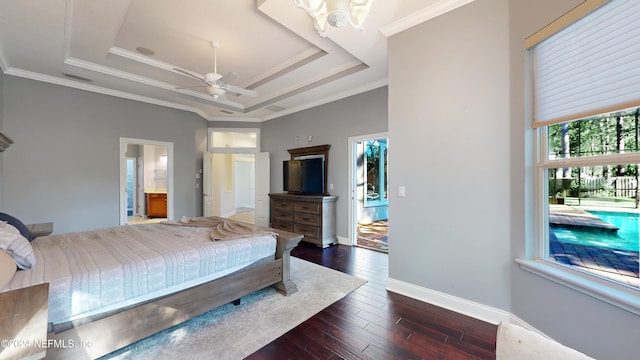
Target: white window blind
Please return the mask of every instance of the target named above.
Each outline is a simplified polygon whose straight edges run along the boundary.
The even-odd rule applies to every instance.
[[[612,0],[583,18],[533,47],[533,67],[534,103],[533,126],[537,127],[586,117],[628,108],[640,105],[640,1],[630,0]]]

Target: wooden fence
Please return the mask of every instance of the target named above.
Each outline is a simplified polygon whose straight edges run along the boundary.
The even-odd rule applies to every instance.
[[[583,196],[587,195],[590,196],[599,196],[632,198],[636,198],[638,187],[638,180],[634,177],[596,177],[592,178],[588,177],[582,177],[580,183],[580,195]]]

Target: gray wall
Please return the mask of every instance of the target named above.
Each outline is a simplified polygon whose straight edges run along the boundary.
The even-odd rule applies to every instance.
[[[348,238],[348,165],[348,137],[383,132],[387,131],[387,86],[371,91],[276,119],[270,120],[263,123],[261,133],[261,143],[262,151],[270,152],[271,177],[270,183],[271,192],[282,192],[282,161],[291,159],[287,149],[327,144],[331,145],[329,156],[328,183],[333,184],[335,189],[328,191],[333,195],[339,196],[337,203],[337,236]],[[307,140],[309,135],[313,137],[310,145]],[[392,144],[390,153],[395,150]]]
[[[55,233],[60,233],[119,225],[119,137],[171,142],[174,146],[174,213],[176,217],[201,215],[201,185],[196,180],[196,173],[202,166],[202,152],[206,145],[206,120],[192,113],[5,75],[3,83],[4,114],[3,129],[16,142],[3,155],[2,182],[3,210],[16,216],[26,222],[54,222]]]
[[[394,149],[389,153],[390,189],[389,211],[390,263],[389,277],[510,312],[559,341],[600,359],[625,359],[637,357],[637,339],[640,317],[522,270],[515,264],[515,258],[524,256],[526,239],[531,229],[533,190],[530,177],[532,164],[531,131],[525,121],[525,38],[582,1],[477,0],[461,8],[389,38],[389,137]],[[401,185],[406,186],[407,197],[398,199],[396,188]]]
[[[390,190],[389,205],[390,277],[427,288],[502,309],[510,309],[510,227],[509,100],[508,6],[506,1],[480,0],[393,36],[389,41],[389,138],[394,150],[389,152]],[[398,186],[406,186],[406,197],[398,198]]]

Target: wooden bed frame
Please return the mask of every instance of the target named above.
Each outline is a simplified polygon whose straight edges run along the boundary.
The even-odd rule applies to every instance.
[[[272,285],[285,296],[299,291],[290,278],[290,251],[298,245],[303,236],[280,230],[273,230],[278,234],[275,258],[248,267],[218,279],[172,294],[116,312],[78,320],[71,323],[59,324],[54,327],[50,326],[48,337],[50,345],[46,352],[47,359],[93,359],[107,354],[225,304],[236,301],[243,296]]]

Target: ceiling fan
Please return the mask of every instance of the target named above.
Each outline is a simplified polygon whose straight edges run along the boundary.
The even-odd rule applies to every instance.
[[[237,81],[240,77],[234,72],[229,72],[223,76],[217,73],[217,50],[219,46],[219,43],[214,41],[215,42],[210,42],[214,49],[214,73],[208,73],[203,76],[178,68],[174,68],[174,70],[183,74],[194,78],[200,80],[206,84],[202,85],[196,86],[179,87],[176,89],[181,89],[197,87],[206,87],[207,92],[215,98],[213,99],[225,99],[226,92],[253,97],[257,97],[257,92],[253,90],[245,89],[231,84],[231,82]]]

